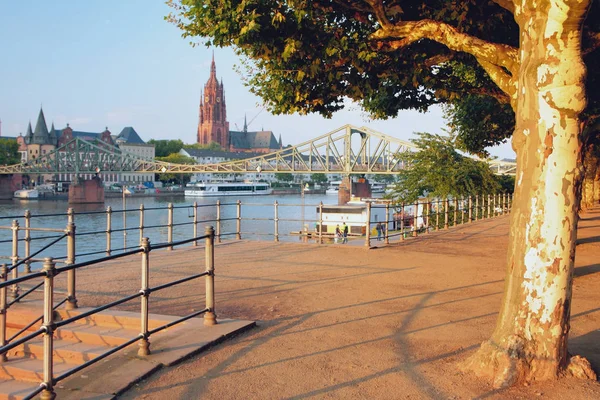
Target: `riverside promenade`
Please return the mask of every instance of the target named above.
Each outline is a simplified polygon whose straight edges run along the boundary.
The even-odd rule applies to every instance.
[[[363,239],[353,245],[327,245],[263,242],[246,240],[225,242],[215,247],[216,309],[218,317],[255,320],[258,326],[175,366],[163,369],[136,384],[118,398],[127,399],[293,399],[316,398],[373,399],[426,399],[515,398],[580,399],[600,398],[600,385],[596,382],[565,379],[496,391],[487,382],[459,371],[457,365],[491,335],[498,313],[503,289],[509,218],[505,216],[471,223],[385,246],[382,242],[373,241],[374,250],[365,248]],[[570,340],[570,352],[586,356],[600,373],[600,207],[585,214],[580,224],[575,275]],[[78,277],[80,306],[92,306],[136,290],[139,259],[133,256],[131,261],[122,261],[83,271]],[[188,249],[152,252],[152,276],[160,276],[155,285],[203,269],[203,249]],[[191,282],[151,296],[151,311],[162,314],[183,315],[201,307],[203,290],[197,290]]]

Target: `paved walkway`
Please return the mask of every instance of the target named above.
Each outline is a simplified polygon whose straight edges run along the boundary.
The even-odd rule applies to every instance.
[[[120,398],[169,399],[216,399],[341,398],[348,399],[529,398],[543,394],[544,398],[600,398],[600,384],[570,379],[494,392],[486,382],[458,372],[456,365],[475,350],[492,333],[501,301],[507,244],[508,216],[457,227],[387,246],[369,250],[363,246],[324,246],[305,244],[242,241],[225,243],[216,247],[216,303],[218,316],[259,321],[257,327],[177,366],[166,369],[139,383]],[[574,288],[570,350],[589,358],[596,367],[600,366],[600,290],[600,208],[586,214],[580,225]],[[139,259],[89,269],[78,275],[80,304],[89,306],[130,293],[138,287]],[[203,269],[203,249],[151,253],[152,284],[158,284]],[[183,315],[201,306],[203,289],[192,282],[153,296],[150,312]],[[139,305],[133,304],[128,309],[135,310]]]

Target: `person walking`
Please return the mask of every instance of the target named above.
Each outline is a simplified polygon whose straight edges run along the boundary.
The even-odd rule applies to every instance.
[[[339,239],[341,239],[342,236],[340,228],[338,223],[338,225],[336,225],[335,233],[335,237],[334,242],[337,243],[338,243]]]
[[[376,226],[377,236],[377,241],[379,241],[381,240],[382,228],[383,228],[381,222],[378,222]]]
[[[342,243],[347,244],[348,242],[348,227],[344,221],[342,228],[343,230],[343,239]]]

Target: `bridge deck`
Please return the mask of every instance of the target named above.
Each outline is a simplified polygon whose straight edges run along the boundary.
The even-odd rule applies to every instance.
[[[359,246],[302,244],[241,241],[216,246],[216,303],[218,316],[260,321],[258,327],[178,366],[159,373],[137,385],[122,397],[151,399],[296,398],[415,398],[532,397],[541,392],[548,398],[600,398],[600,384],[571,380],[493,392],[486,383],[458,373],[457,363],[471,353],[493,330],[502,295],[509,218],[501,217],[455,228],[373,250]],[[600,266],[600,209],[595,209],[581,222],[572,314],[571,352],[587,356],[597,368],[600,364],[599,302]],[[91,269],[78,275],[79,298],[82,305],[90,306],[138,290],[139,261],[135,260]],[[152,285],[203,269],[203,253],[200,249],[151,253]],[[201,306],[203,287],[200,283],[191,283],[152,296],[150,312],[183,315]],[[137,310],[137,303],[125,309]]]

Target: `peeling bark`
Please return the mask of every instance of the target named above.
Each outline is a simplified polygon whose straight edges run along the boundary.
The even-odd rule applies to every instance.
[[[512,145],[517,154],[517,174],[509,240],[506,283],[501,310],[493,336],[463,366],[483,376],[492,376],[495,387],[505,387],[518,382],[553,379],[564,373],[596,379],[588,362],[580,357],[569,357],[567,350],[578,209],[577,186],[580,175],[581,127],[579,116],[586,106],[585,83],[585,68],[581,52],[581,30],[590,0],[544,0],[536,2],[515,0],[515,18],[520,28],[519,66],[516,108],[516,126]]]

